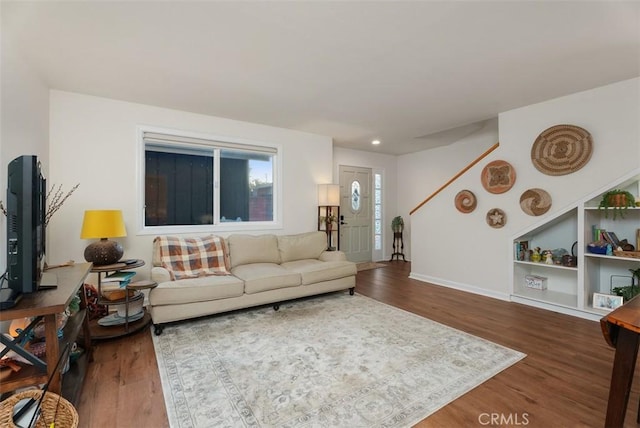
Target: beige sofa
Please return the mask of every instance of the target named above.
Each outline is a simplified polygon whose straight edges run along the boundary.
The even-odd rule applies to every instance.
[[[278,236],[273,234],[261,235],[233,234],[226,239],[231,276],[204,276],[195,278],[172,280],[170,272],[162,266],[159,245],[155,240],[151,278],[159,284],[149,292],[150,313],[155,327],[155,334],[160,335],[166,323],[265,304],[273,304],[275,310],[279,310],[279,303],[292,299],[324,293],[349,289],[353,296],[357,271],[355,263],[347,261],[344,253],[337,251],[326,251],[326,236],[324,232],[312,232],[303,234]]]

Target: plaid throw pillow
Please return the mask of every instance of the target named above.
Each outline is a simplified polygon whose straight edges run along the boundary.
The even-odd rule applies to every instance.
[[[213,275],[230,275],[228,255],[224,239],[216,236],[211,235],[206,237],[196,238],[185,238],[169,236],[156,237],[155,240],[159,240],[160,258],[163,267],[168,270],[173,280]]]

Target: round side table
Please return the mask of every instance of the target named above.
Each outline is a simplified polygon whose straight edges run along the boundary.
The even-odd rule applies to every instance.
[[[127,292],[124,294],[126,295],[125,302],[125,317],[128,321],[129,304],[129,295],[128,291],[130,290],[137,291],[141,291],[147,289],[152,289],[158,286],[157,282],[149,280],[141,280],[139,281],[131,282],[125,286]],[[129,332],[128,331],[128,322],[125,325],[125,331]],[[145,311],[144,307],[142,310]],[[145,318],[147,315],[145,313]]]

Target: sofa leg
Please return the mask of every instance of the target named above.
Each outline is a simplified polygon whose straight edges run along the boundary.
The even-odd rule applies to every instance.
[[[349,293],[352,297],[354,295],[355,291],[355,287],[351,287],[353,288],[349,288]]]
[[[161,335],[164,329],[164,326],[160,324],[154,324],[154,334],[157,336]]]
[[[280,307],[280,305],[278,304],[274,304],[273,307],[274,311],[278,311]]]

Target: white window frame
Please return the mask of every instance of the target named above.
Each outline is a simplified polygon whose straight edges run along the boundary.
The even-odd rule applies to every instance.
[[[283,149],[280,144],[235,137],[208,134],[149,126],[138,126],[136,131],[137,137],[137,194],[137,211],[136,215],[138,235],[154,235],[249,231],[283,229],[282,216],[282,167]],[[193,225],[145,226],[145,144],[144,137],[145,133],[155,133],[200,140],[200,147],[209,147],[213,150],[217,142],[219,147],[226,143],[242,150],[242,146],[253,147],[261,147],[274,149],[276,153],[272,156],[273,162],[273,221],[232,222],[219,222],[219,199],[214,197],[214,213],[217,213],[213,224]],[[214,161],[214,169],[216,176],[219,171],[219,156],[215,156]],[[214,181],[214,189],[220,187],[217,177]]]

